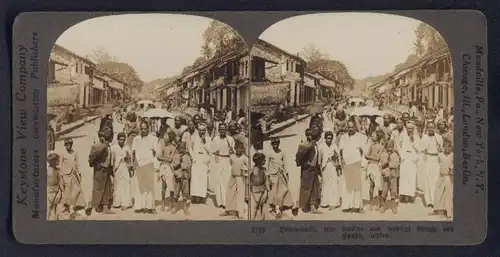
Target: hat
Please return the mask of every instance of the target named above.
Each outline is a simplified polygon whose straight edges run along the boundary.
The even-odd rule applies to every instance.
[[[64,141],[64,145],[71,144],[73,144],[73,140],[70,138],[66,138]]]
[[[409,128],[415,128],[415,123],[413,121],[409,121],[406,123],[406,127]]]

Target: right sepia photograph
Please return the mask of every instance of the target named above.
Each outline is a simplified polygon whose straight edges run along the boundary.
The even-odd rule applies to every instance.
[[[297,16],[280,21],[264,31],[252,48],[252,77],[250,87],[250,149],[249,200],[250,220],[320,220],[453,221],[453,78],[450,52],[444,39],[432,26],[421,21],[397,15],[369,13],[329,13]]]

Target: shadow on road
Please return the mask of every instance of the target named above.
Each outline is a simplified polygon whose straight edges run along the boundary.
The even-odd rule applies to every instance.
[[[59,137],[54,141],[58,142],[56,141],[62,141],[66,139],[74,139],[86,137],[88,135],[74,135],[72,136],[63,136]]]
[[[276,138],[279,139],[291,137],[298,135],[296,134],[288,134],[286,135],[273,136],[267,137],[266,136],[265,141],[268,141]]]

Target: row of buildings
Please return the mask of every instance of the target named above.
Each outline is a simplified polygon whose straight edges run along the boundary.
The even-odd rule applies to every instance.
[[[322,99],[332,97],[335,88],[338,84],[335,78],[330,78],[321,74],[307,70],[305,60],[294,54],[289,53],[263,40],[258,40],[251,50],[235,51],[228,53],[223,56],[194,67],[171,83],[157,87],[155,93],[163,99],[175,99],[193,107],[199,104],[213,104],[218,111],[228,106],[235,110],[246,109],[251,105],[253,110],[259,106],[269,109],[269,106],[285,104],[294,105],[306,105]]]
[[[83,108],[94,107],[106,104],[115,103],[130,96],[132,92],[132,88],[127,84],[112,75],[99,70],[94,62],[84,57],[80,56],[65,48],[59,45],[55,44],[51,52],[48,66],[47,83],[48,87],[47,96],[47,103],[49,108],[53,107],[57,108],[71,105],[77,108]]]
[[[453,72],[450,53],[449,49],[444,49],[431,55],[425,56],[416,63],[391,75],[387,78],[377,83],[370,85],[367,87],[373,99],[391,99],[397,101],[401,104],[409,104],[410,102],[418,104],[426,104],[428,108],[433,108],[439,106],[449,110],[453,105],[453,83],[452,85]]]

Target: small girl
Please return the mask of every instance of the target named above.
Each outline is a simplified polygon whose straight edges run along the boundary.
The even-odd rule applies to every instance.
[[[268,194],[270,187],[269,180],[267,179],[266,170],[264,167],[266,158],[264,154],[258,152],[253,155],[254,166],[250,175],[250,204],[251,220],[265,220],[265,213],[264,208],[268,198]]]
[[[268,166],[267,170],[268,174],[268,178],[271,185],[271,189],[269,193],[270,214],[279,218],[285,208],[290,208],[293,206],[293,202],[288,186],[289,176],[285,169],[285,155],[283,151],[279,148],[280,143],[280,139],[276,138],[271,140],[272,150],[268,154]]]
[[[451,219],[453,215],[453,162],[452,143],[448,140],[443,141],[443,152],[438,154],[438,159],[440,167],[440,175],[437,182],[435,192],[435,200],[434,213],[439,214],[443,214],[447,219]]]
[[[192,162],[190,154],[186,150],[186,142],[180,142],[178,146],[177,151],[174,156],[172,163],[173,174],[175,179],[174,203],[174,207],[172,210],[172,214],[174,214],[180,209],[179,202],[180,197],[182,192],[183,210],[187,218],[190,214],[189,210],[190,200],[190,186],[191,170]]]
[[[385,150],[382,141],[384,138],[384,133],[381,131],[374,131],[372,134],[372,140],[371,145],[365,158],[368,162],[367,168],[366,170],[367,174],[366,174],[370,181],[370,189],[369,193],[370,209],[373,210],[373,204],[374,192],[377,191],[377,195],[379,200],[379,204],[378,208],[382,208],[382,200],[381,196],[382,190],[382,181],[379,163],[382,154]]]
[[[390,204],[392,212],[395,214],[397,213],[397,205],[396,201],[397,197],[397,186],[399,174],[400,158],[399,154],[394,148],[394,140],[389,140],[386,144],[385,150],[382,154],[380,160],[380,164],[382,172],[383,184],[383,188],[381,196],[382,206],[380,209],[380,213],[384,213],[386,209],[386,199],[390,190],[391,196]]]

